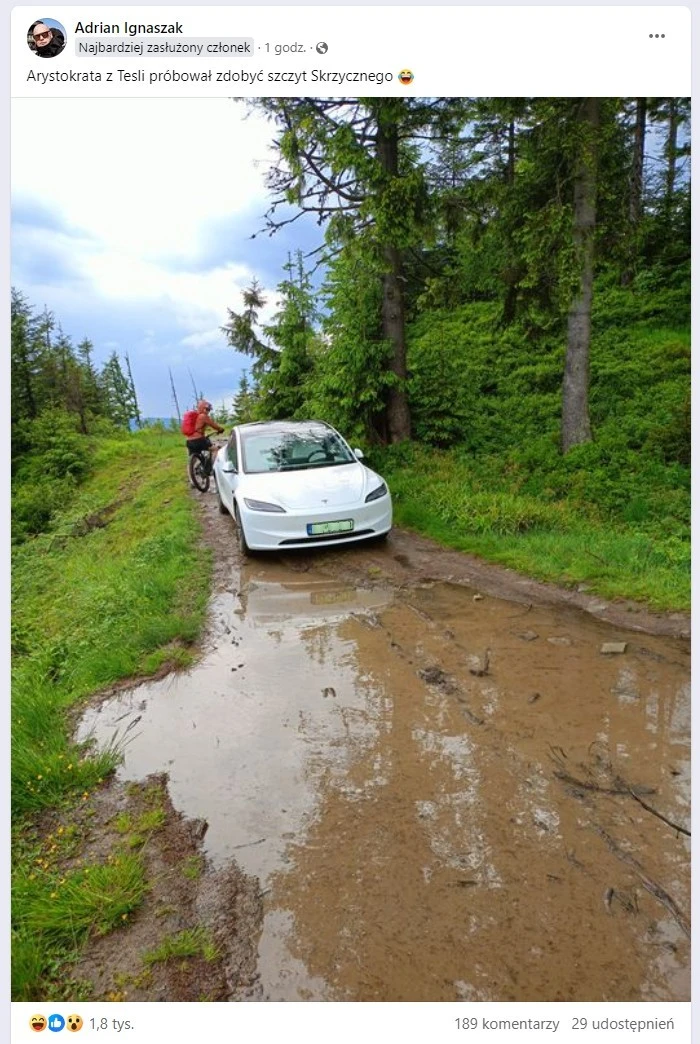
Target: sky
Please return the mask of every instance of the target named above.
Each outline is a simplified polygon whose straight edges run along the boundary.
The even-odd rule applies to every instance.
[[[93,343],[98,366],[115,350],[121,358],[128,351],[143,417],[174,416],[168,369],[172,370],[181,410],[188,408],[193,397],[191,377],[212,403],[230,406],[242,372],[251,362],[228,346],[220,328],[227,320],[227,308],[241,309],[241,292],[255,276],[267,292],[266,319],[275,311],[275,290],[290,250],[310,251],[321,243],[322,232],[311,218],[297,222],[273,237],[258,235],[269,200],[264,178],[272,157],[273,125],[232,99],[141,99],[94,99],[14,100],[12,112],[12,282],[39,312],[46,306],[75,344],[87,336]]]

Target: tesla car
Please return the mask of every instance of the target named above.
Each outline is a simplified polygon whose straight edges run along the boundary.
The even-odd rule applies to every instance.
[[[217,454],[214,470],[220,512],[232,514],[237,526],[239,543],[242,552],[327,546],[385,537],[393,525],[391,497],[386,482],[362,462],[362,451],[350,447],[337,431],[325,423],[316,421],[252,422],[234,427],[227,443]]]

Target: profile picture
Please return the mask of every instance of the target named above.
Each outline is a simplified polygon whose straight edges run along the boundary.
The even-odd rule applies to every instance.
[[[33,22],[28,31],[27,40],[29,48],[37,55],[44,58],[52,58],[58,56],[64,49],[66,42],[66,30],[56,19],[46,18]]]

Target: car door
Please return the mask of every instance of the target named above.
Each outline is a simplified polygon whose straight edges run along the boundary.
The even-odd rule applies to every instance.
[[[226,507],[233,513],[233,494],[238,482],[238,457],[235,431],[225,446],[218,452],[216,463],[216,476],[220,495]]]

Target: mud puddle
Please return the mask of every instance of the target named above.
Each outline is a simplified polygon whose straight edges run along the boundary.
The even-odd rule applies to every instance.
[[[266,915],[258,948],[258,1000],[688,1000],[689,839],[678,828],[689,827],[689,668],[685,642],[624,633],[570,609],[527,608],[444,582],[367,588],[325,578],[311,560],[300,571],[275,561],[243,567],[239,592],[223,592],[212,601],[212,649],[192,672],[159,680],[109,700],[84,718],[79,733],[107,743],[116,733],[125,739],[124,780],[165,771],[176,810],[209,823],[203,848],[216,867],[233,860],[260,881]],[[626,643],[625,653],[600,652],[610,642]]]

